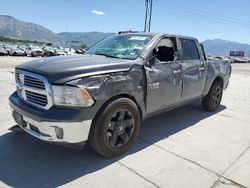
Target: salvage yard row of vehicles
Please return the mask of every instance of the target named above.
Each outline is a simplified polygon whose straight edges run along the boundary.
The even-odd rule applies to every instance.
[[[45,57],[58,56],[67,55],[84,54],[85,50],[84,49],[64,48],[60,46],[53,47],[51,46],[46,46],[38,47],[40,46],[23,45],[19,45],[1,44],[0,42],[0,56],[8,56],[6,55],[13,56],[22,56],[41,57]],[[229,61],[232,63],[250,63],[250,57],[243,57],[223,56],[214,56],[208,55],[208,59],[211,60],[215,60],[217,59],[222,60]]]
[[[226,61],[230,61],[232,63],[250,63],[250,57],[241,57],[225,56],[208,56],[208,59],[211,60],[215,60],[217,59]]]
[[[41,46],[23,45],[16,45],[4,44],[0,44],[0,55],[3,56],[8,56],[6,55],[13,56],[23,56],[42,57],[48,57],[53,56],[66,55],[83,54],[84,52],[84,50],[80,49],[68,48],[64,48],[60,46],[53,47],[51,46],[45,46],[39,47]]]

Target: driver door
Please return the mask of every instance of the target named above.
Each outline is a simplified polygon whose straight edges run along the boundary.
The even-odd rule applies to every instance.
[[[175,104],[180,102],[181,98],[182,86],[182,70],[180,61],[178,59],[176,44],[176,39],[172,38],[164,38],[156,45],[155,49],[157,49],[155,63],[152,67],[145,67],[146,71],[147,81],[147,113],[153,113],[158,111],[163,110]]]

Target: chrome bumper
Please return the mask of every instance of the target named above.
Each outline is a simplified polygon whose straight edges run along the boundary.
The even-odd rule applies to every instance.
[[[89,133],[92,121],[93,120],[88,120],[81,122],[50,122],[46,121],[38,122],[25,116],[23,116],[23,120],[26,124],[26,126],[23,126],[19,125],[20,129],[21,128],[33,136],[40,139],[48,142],[65,143],[74,144],[83,142],[87,140],[88,138]],[[13,114],[14,109],[10,108]],[[58,135],[58,132],[60,132],[60,135]]]

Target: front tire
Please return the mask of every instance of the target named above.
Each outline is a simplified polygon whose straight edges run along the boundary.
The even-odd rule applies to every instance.
[[[223,89],[223,84],[219,81],[215,81],[211,87],[209,92],[207,96],[202,99],[202,105],[204,110],[211,112],[216,111],[220,105],[222,97]]]
[[[121,154],[127,151],[132,145],[136,139],[138,135],[140,128],[141,120],[139,111],[136,104],[131,100],[127,98],[119,98],[104,106],[97,114],[93,121],[89,137],[89,142],[93,149],[103,156],[108,157],[113,157]]]

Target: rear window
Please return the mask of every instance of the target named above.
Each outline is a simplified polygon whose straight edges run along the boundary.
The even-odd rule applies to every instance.
[[[183,56],[182,59],[185,60],[199,60],[200,58],[196,44],[193,40],[185,39],[180,39],[181,44],[183,52]]]

